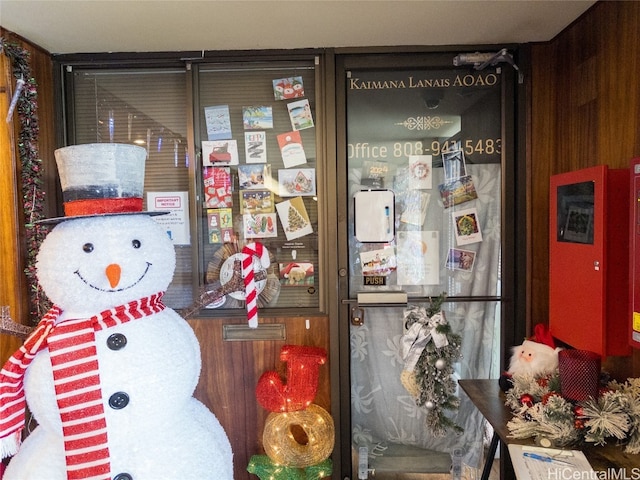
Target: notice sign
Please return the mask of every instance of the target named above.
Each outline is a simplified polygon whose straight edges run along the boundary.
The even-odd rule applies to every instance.
[[[175,245],[190,245],[190,235],[188,221],[188,192],[147,192],[147,209],[150,211],[165,211],[169,214],[154,216],[153,218],[156,222],[164,227],[169,237]]]

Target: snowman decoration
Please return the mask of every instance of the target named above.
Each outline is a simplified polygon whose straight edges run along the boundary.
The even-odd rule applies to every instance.
[[[175,256],[173,245],[163,228],[151,218],[160,212],[142,212],[142,190],[146,149],[132,145],[110,144],[90,144],[62,148],[56,151],[65,207],[65,217],[43,221],[56,225],[42,243],[36,264],[40,284],[54,306],[23,345],[5,365],[0,376],[0,457],[12,456],[3,480],[54,480],[77,479],[146,480],[208,479],[230,480],[234,477],[230,442],[216,417],[192,395],[200,374],[201,361],[198,340],[185,320],[162,303],[162,296],[174,276]],[[20,444],[20,432],[24,424],[25,400],[39,426]]]

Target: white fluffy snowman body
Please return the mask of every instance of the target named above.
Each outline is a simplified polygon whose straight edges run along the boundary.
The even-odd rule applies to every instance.
[[[160,312],[110,328],[95,332],[100,381],[106,421],[112,479],[154,480],[205,479],[229,480],[233,478],[232,454],[229,441],[217,418],[201,403],[192,396],[200,374],[201,361],[199,344],[190,326],[173,310],[166,308]],[[63,311],[58,322],[74,318],[89,318],[103,311],[166,290],[173,276],[176,261],[173,245],[164,231],[150,216],[142,214],[71,219],[58,224],[44,240],[37,258],[38,279],[46,294]],[[38,353],[25,374],[24,385],[28,405],[38,424],[12,459],[5,474],[5,480],[67,480],[61,420],[56,400],[51,362],[48,348]],[[116,392],[125,392],[129,402],[124,408],[114,409],[109,406],[109,398]],[[109,338],[118,334],[120,346],[114,350]]]

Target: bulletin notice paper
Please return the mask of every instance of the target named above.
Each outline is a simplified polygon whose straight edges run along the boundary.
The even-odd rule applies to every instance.
[[[564,450],[512,444],[508,444],[508,448],[516,476],[518,480],[533,480],[566,479],[597,479],[601,478],[592,468],[582,451],[578,450]],[[552,460],[550,461],[541,460],[525,455],[530,454]]]
[[[173,241],[174,245],[190,245],[190,238],[189,225],[187,220],[189,216],[188,201],[188,192],[147,192],[147,211],[164,211],[169,213],[164,215],[154,216],[153,219],[159,224],[165,228],[168,236]]]

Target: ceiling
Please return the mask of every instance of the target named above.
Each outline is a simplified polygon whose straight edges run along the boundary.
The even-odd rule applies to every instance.
[[[438,0],[383,0],[371,1],[349,0],[237,0],[233,1],[217,0],[0,0],[0,25],[54,54],[81,53],[226,50],[419,45],[478,45],[541,42],[550,40],[596,2],[592,1],[555,0],[551,1],[513,0],[488,1]]]

